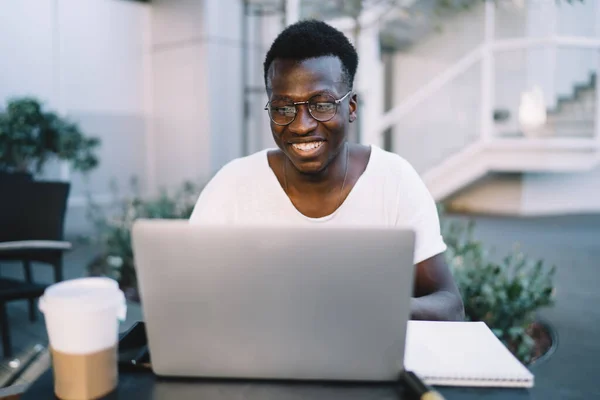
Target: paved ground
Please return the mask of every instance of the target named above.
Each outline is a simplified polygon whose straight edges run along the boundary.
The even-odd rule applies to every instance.
[[[517,241],[526,253],[537,258],[541,257],[558,267],[556,283],[557,289],[557,304],[552,309],[542,310],[541,315],[555,327],[559,336],[559,345],[554,355],[547,361],[533,368],[536,378],[535,399],[561,399],[600,398],[600,387],[597,383],[597,367],[600,357],[600,294],[598,287],[600,281],[600,216],[590,216],[535,219],[477,218],[476,235],[487,244],[496,249],[498,256],[504,255]],[[28,321],[25,302],[15,302],[9,309],[14,346],[17,351],[37,343],[46,343],[42,317],[35,324]],[[67,256],[65,274],[68,279],[83,276],[85,264],[93,257],[93,251],[88,247],[78,247]],[[122,325],[122,331],[141,318],[141,310],[135,305],[130,305],[127,322]],[[41,282],[51,282],[51,270],[41,265],[34,272],[35,278]],[[22,276],[21,268],[2,264],[1,275]]]
[[[557,350],[549,360],[532,369],[536,377],[535,399],[562,399],[600,398],[600,385],[597,380],[600,357],[600,263],[600,216],[578,216],[574,217],[522,219],[477,218],[476,236],[486,243],[496,248],[498,255],[505,254],[515,243],[519,243],[524,252],[536,258],[542,258],[557,266],[556,285],[556,305],[550,309],[543,310],[540,315],[554,326],[559,336],[559,342]]]

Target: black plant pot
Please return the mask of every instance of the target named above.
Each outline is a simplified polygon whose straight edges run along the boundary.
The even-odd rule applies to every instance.
[[[550,341],[550,345],[544,353],[527,366],[531,368],[536,368],[540,365],[546,363],[552,356],[556,350],[558,346],[559,340],[558,333],[554,326],[549,322],[543,319],[537,318],[536,323],[544,330]]]

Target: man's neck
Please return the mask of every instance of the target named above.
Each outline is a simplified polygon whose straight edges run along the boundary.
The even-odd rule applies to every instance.
[[[340,190],[347,173],[349,158],[350,146],[347,142],[342,149],[324,170],[316,174],[307,174],[299,172],[289,161],[284,155],[284,180],[287,180],[287,189],[288,195],[292,194],[301,193],[305,195],[326,195],[335,190]]]

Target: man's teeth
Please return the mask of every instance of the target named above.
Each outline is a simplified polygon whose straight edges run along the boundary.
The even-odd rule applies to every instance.
[[[302,143],[298,143],[291,145],[295,148],[299,150],[306,151],[312,150],[317,148],[321,146],[323,142],[322,141],[318,141],[316,142]]]

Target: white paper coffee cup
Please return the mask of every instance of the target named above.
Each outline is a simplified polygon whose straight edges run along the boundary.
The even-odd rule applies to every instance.
[[[48,287],[39,301],[39,307],[45,317],[50,345],[53,349],[66,353],[75,354],[84,354],[96,352],[112,346],[118,341],[118,320],[124,320],[126,312],[126,306],[124,294],[118,287],[117,282],[108,278],[79,278],[58,283]]]
[[[105,395],[116,387],[118,378],[117,369],[118,323],[125,319],[126,309],[125,296],[114,280],[107,278],[81,278],[58,283],[48,287],[39,301],[39,307],[44,315],[53,361],[55,392],[60,399],[92,399]]]

